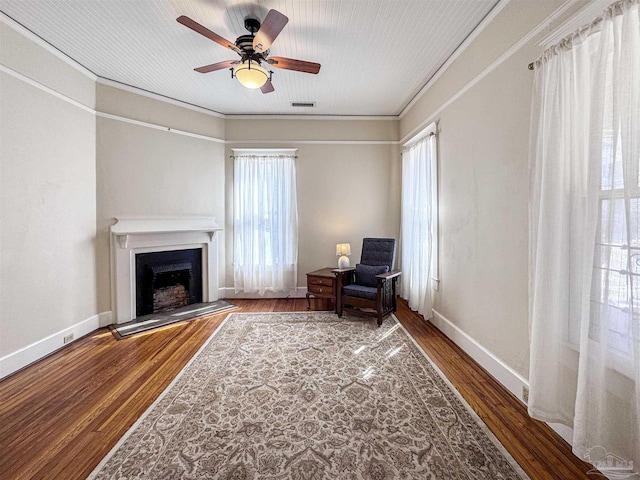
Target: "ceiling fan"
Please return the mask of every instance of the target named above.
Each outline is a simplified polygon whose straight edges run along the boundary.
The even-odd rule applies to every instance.
[[[276,68],[314,74],[319,72],[321,65],[316,63],[282,57],[269,57],[269,49],[276,38],[288,22],[288,17],[273,9],[268,12],[262,24],[256,18],[246,18],[243,25],[251,33],[247,35],[240,35],[234,43],[227,40],[188,17],[184,16],[177,17],[178,22],[211,40],[235,52],[240,56],[240,60],[228,60],[196,68],[195,71],[202,73],[207,73],[227,68],[231,69],[232,75],[245,87],[255,89],[259,87],[264,94],[273,92],[274,88],[271,82],[272,71],[268,71],[262,65],[263,63]]]

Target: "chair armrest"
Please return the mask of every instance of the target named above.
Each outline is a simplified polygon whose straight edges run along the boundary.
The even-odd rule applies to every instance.
[[[344,269],[333,269],[331,273],[334,273],[336,277],[336,284],[338,292],[338,296],[343,286],[353,284],[355,280],[355,267],[351,267]]]
[[[401,276],[402,272],[397,270],[395,271],[388,272],[377,275],[376,274],[376,278],[384,280],[387,280]]]

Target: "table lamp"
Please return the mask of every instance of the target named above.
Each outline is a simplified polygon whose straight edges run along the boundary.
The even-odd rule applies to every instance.
[[[351,250],[350,243],[341,243],[336,245],[336,256],[339,256],[338,263],[338,269],[345,269],[350,267],[350,261],[347,255],[351,255]]]

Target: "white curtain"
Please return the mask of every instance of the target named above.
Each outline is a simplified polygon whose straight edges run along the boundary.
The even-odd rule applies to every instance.
[[[640,467],[640,138],[640,0],[626,0],[614,4],[591,24],[544,53],[535,66],[530,164],[531,170],[530,224],[530,324],[531,346],[529,413],[538,419],[565,424],[573,428],[573,449],[575,454],[592,463],[608,476],[630,475]]]
[[[401,296],[407,300],[410,308],[420,313],[427,319],[432,318],[432,277],[437,277],[437,203],[436,148],[435,135],[429,134],[402,150],[402,198],[401,209],[402,271]]]
[[[236,155],[234,165],[234,283],[236,292],[257,293],[261,295],[268,291],[275,292],[286,292],[297,286],[298,227],[295,162],[294,156],[286,155],[266,155]]]

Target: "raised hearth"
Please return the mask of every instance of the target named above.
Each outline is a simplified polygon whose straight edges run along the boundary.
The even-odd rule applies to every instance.
[[[169,311],[159,313],[144,315],[138,317],[132,321],[115,325],[111,327],[120,337],[124,337],[133,335],[150,330],[167,326],[176,323],[192,320],[199,317],[221,313],[227,311],[238,309],[238,307],[224,300],[218,300],[208,303],[196,303]]]

